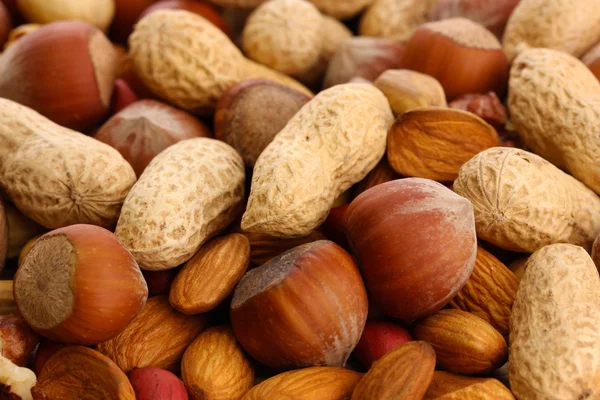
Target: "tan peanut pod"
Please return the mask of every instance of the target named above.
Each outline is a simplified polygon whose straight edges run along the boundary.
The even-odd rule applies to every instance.
[[[136,72],[148,88],[158,96],[177,106],[193,113],[208,114],[213,111],[218,100],[226,89],[244,78],[245,60],[242,54],[222,31],[207,20],[191,12],[180,10],[159,10],[147,15],[138,22],[129,40],[131,62]]]
[[[6,99],[0,99],[0,190],[26,216],[46,228],[53,229],[79,223],[92,224],[112,229],[116,223],[123,201],[136,179],[133,169],[115,149],[94,139],[56,124],[30,108]]]
[[[360,22],[359,31],[361,36],[383,37],[388,39],[402,42],[406,41],[419,26],[427,21],[427,16],[431,7],[435,4],[436,0],[376,0],[367,10],[363,15]]]
[[[131,190],[124,203],[115,233],[122,242],[131,252],[142,268],[148,270],[164,270],[173,268],[189,260],[205,241],[227,227],[235,218],[244,195],[244,183],[245,175],[243,162],[240,155],[231,147],[223,142],[207,138],[195,138],[182,141],[169,147],[152,160]]]
[[[323,13],[338,19],[348,19],[360,13],[364,9],[373,3],[376,0],[342,0],[344,1],[336,0],[309,0]]]
[[[600,302],[600,280],[597,269],[588,254],[583,248],[567,244],[557,244],[545,247],[533,254],[527,263],[526,271],[519,288],[511,317],[509,374],[512,391],[518,399],[536,400],[557,399],[594,399],[600,396]]]
[[[600,195],[600,114],[600,83],[589,69],[577,59],[569,55],[558,51],[546,49],[532,49],[522,53],[515,59],[511,71],[509,83],[510,88],[508,102],[512,122],[528,148],[561,168],[565,168],[576,178]]]
[[[269,399],[288,398],[296,400],[313,400],[317,398],[332,400],[342,400],[349,399],[354,389],[361,378],[362,374],[347,369],[336,367],[310,367],[282,373],[268,379],[252,388],[241,400],[262,400]]]
[[[529,48],[546,48],[558,50],[578,57],[582,55],[600,39],[600,3],[596,0],[579,0],[575,3],[571,0],[521,0],[509,18],[503,37],[503,47],[510,62],[521,52]]]
[[[511,270],[506,267],[503,263],[483,248],[478,247],[475,265],[473,272],[465,285],[450,303],[451,307],[472,313],[490,324],[505,337],[509,332],[509,321],[514,300],[519,284],[519,280]]]
[[[455,192],[471,201],[474,207],[476,228],[478,237],[506,250],[532,253],[546,245],[564,242],[583,246],[590,250],[593,241],[600,230],[600,198],[583,184],[539,156],[519,149],[509,148],[493,148],[481,152],[461,167],[458,178],[453,187]]]
[[[305,73],[311,66],[317,62],[321,53],[324,21],[322,16],[315,6],[304,0],[270,0],[259,6],[248,18],[243,33],[243,46],[246,54],[251,59],[288,75]]]
[[[245,58],[245,64],[244,79],[265,79],[273,81],[297,90],[310,97],[315,96],[309,89],[295,79],[261,64]]]
[[[265,149],[256,162],[247,210],[242,219],[242,230],[263,233],[280,237],[297,237],[307,235],[324,221],[335,199],[354,184],[362,179],[373,169],[384,154],[387,131],[393,119],[389,104],[384,95],[372,85],[362,84],[345,84],[323,91],[299,110],[286,126]]]

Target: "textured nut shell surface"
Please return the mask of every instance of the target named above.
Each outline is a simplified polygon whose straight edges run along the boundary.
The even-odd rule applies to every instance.
[[[547,161],[536,155],[519,149],[509,148],[493,148],[480,153],[461,167],[458,178],[454,184],[455,192],[473,202],[478,237],[507,250],[531,253],[546,245],[563,242],[575,244],[590,249],[593,241],[600,231],[600,198],[580,182],[563,172]]]
[[[260,232],[282,237],[306,236],[324,221],[334,200],[352,185],[364,178],[369,171],[374,168],[384,154],[387,131],[393,120],[389,104],[384,95],[375,87],[365,84],[348,84],[336,86],[320,93],[302,108],[298,112],[260,155],[255,166],[248,208],[242,219],[243,230]]]
[[[243,400],[285,399],[304,400],[313,400],[317,398],[321,398],[331,400],[345,400],[350,397],[356,385],[362,377],[360,373],[346,369],[335,367],[311,367],[302,369],[285,372],[277,375],[253,387],[242,399]]]
[[[600,321],[600,281],[597,269],[583,248],[567,244],[557,244],[542,248],[531,256],[517,294],[511,319],[509,372],[512,390],[518,399],[600,399],[600,332],[598,328]]]
[[[367,10],[363,15],[360,22],[360,34],[366,36],[381,37],[402,42],[407,40],[418,26],[426,22],[429,10],[437,0],[376,0]]]
[[[321,53],[324,20],[319,11],[310,3],[303,0],[270,0],[257,8],[248,18],[243,33],[243,47],[248,57],[281,72],[291,75],[305,72],[317,61]]]
[[[123,201],[135,181],[135,174],[132,168],[115,149],[87,136],[57,125],[36,112],[9,100],[0,99],[0,188],[22,213],[39,224],[51,229],[79,223],[87,223],[112,228],[116,223]]]
[[[127,328],[114,338],[98,345],[98,350],[117,364],[125,373],[129,373],[133,368],[153,367],[175,371],[179,370],[181,360],[186,349],[205,328],[206,322],[204,316],[188,316],[178,312],[171,308],[166,297],[162,296],[149,297],[144,308]]]
[[[571,0],[521,0],[509,18],[503,38],[504,50],[510,60],[514,59],[518,53],[528,48],[546,48],[555,49],[579,57],[600,39],[600,3],[596,0],[579,0],[575,3]]]
[[[558,51],[546,49],[533,49],[521,53],[515,60],[510,74],[508,103],[512,122],[528,148],[561,168],[565,167],[576,178],[600,195],[600,114],[600,83],[587,67],[574,57]]]
[[[133,33],[129,38],[130,54],[134,69],[147,87],[158,96],[181,108],[194,113],[207,114],[213,112],[218,100],[225,90],[242,79],[244,75],[245,59],[241,53],[222,31],[202,17],[187,11],[177,10],[159,10],[148,15],[138,22]]]
[[[238,207],[243,198],[245,173],[242,158],[235,150],[225,143],[210,138],[196,138],[182,141],[169,147],[153,159],[130,192],[125,201],[115,233],[130,251],[143,269],[152,270],[160,270],[173,268],[189,260],[204,242],[231,223],[238,211]]]
[[[230,327],[226,326],[209,328],[197,337],[187,349],[182,360],[182,378],[190,394],[191,400],[219,400],[240,399],[253,386],[254,378],[254,368],[251,361],[245,354],[236,339]]]

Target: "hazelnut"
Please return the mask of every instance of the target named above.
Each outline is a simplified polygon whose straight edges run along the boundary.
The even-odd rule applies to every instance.
[[[9,315],[0,315],[0,347],[1,355],[15,364],[19,366],[25,366],[28,358],[39,342],[39,337],[25,322],[19,315],[13,314]]]
[[[411,321],[433,313],[445,306],[460,290],[466,282],[474,268],[477,246],[473,206],[469,201],[436,182],[427,179],[407,178],[384,183],[367,190],[354,199],[346,213],[344,224],[350,242],[358,259],[368,289],[374,303],[389,316],[407,321]]]
[[[164,295],[168,294],[172,283],[177,273],[177,269],[168,269],[170,270],[152,271],[142,270],[142,273],[146,282],[148,286],[150,296]]]
[[[463,18],[454,18],[441,21],[427,23],[420,26],[406,43],[405,53],[402,62],[402,68],[413,70],[429,75],[437,79],[444,88],[447,100],[450,101],[461,95],[473,93],[486,93],[494,90],[499,96],[504,93],[508,80],[509,63],[498,39],[490,32],[481,25]]]
[[[114,86],[114,91],[111,102],[111,113],[113,116],[127,107],[132,104],[140,100],[127,81],[123,79],[116,79]]]
[[[9,38],[9,34],[11,30],[12,26],[12,20],[10,14],[8,10],[4,4],[0,2],[0,49],[6,43]]]
[[[94,138],[117,149],[121,154],[132,166],[138,178],[153,158],[166,148],[182,140],[200,137],[210,137],[211,135],[207,127],[192,115],[168,105],[154,100],[141,100],[130,105],[118,113],[105,123],[94,136]]]
[[[295,368],[320,365],[343,366],[359,339],[366,320],[367,308],[367,296],[360,274],[351,256],[335,243],[328,241],[318,241],[296,247],[276,257],[260,267],[246,273],[235,289],[231,306],[231,321],[235,335],[242,346],[253,358],[272,368]]]
[[[113,338],[128,325],[141,310],[146,300],[148,292],[140,270],[132,255],[110,231],[97,226],[80,224],[58,229],[46,234],[36,241],[18,269],[14,279],[14,295],[19,311],[27,323],[38,333],[53,340],[74,344],[94,344]]]
[[[353,37],[341,43],[329,64],[323,85],[324,89],[340,84],[347,83],[353,78],[360,77],[372,82],[385,70],[399,68],[404,52],[404,46],[396,42],[387,39],[366,37]]]
[[[371,188],[380,184],[402,178],[390,165],[387,156],[384,156],[380,161],[376,167],[372,170],[369,173],[364,179],[355,186],[355,196],[357,196],[363,192]]]
[[[215,138],[223,141],[229,144],[241,154],[246,166],[253,167],[259,156],[275,136],[310,98],[301,92],[275,82],[266,80],[245,80],[233,86],[225,92],[218,103],[215,115]]]
[[[134,25],[143,11],[158,0],[115,0],[115,13],[112,25],[110,31],[111,38],[116,42],[126,44],[128,37],[132,33]]]
[[[461,96],[456,99],[449,104],[450,109],[451,108],[459,109],[470,112],[478,116],[498,130],[502,130],[505,126],[507,119],[507,110],[494,92],[489,92],[486,94],[469,94]]]
[[[109,110],[115,70],[115,53],[112,45],[101,31],[86,23],[74,21],[64,21],[49,24],[42,27],[18,40],[5,51],[0,59],[0,96],[15,101],[36,111],[62,126],[81,131],[91,129],[105,117]]]
[[[383,73],[374,81],[374,85],[384,93],[390,103],[391,108],[395,116],[399,115],[416,108],[432,106],[437,107],[447,107],[444,89],[436,79],[424,74],[418,72],[407,70],[388,70]]]

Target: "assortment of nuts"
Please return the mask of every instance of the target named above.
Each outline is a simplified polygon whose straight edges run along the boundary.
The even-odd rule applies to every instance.
[[[600,1],[591,0],[491,0],[0,0],[0,233],[0,399],[35,400],[497,400],[598,399],[600,393]]]

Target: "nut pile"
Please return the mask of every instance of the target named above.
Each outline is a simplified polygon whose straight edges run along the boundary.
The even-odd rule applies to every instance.
[[[600,399],[600,1],[594,0],[72,0],[0,0],[0,286],[0,399],[34,400],[551,400]]]

